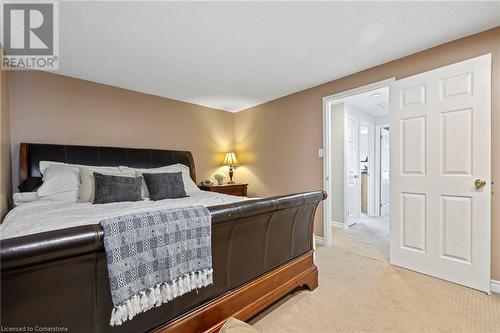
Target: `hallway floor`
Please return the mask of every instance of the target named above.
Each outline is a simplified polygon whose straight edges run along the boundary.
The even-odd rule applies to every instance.
[[[339,226],[333,226],[333,247],[335,248],[371,258],[385,261],[389,261],[389,221],[388,217],[369,217],[363,214],[358,223],[353,225],[346,229]]]

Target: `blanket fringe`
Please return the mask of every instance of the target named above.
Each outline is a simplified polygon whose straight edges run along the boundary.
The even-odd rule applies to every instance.
[[[176,280],[171,282],[162,282],[147,290],[139,293],[134,296],[129,300],[122,304],[114,307],[111,314],[110,326],[121,325],[124,321],[132,319],[136,315],[152,308],[157,307],[193,290],[213,284],[213,269],[205,269],[207,270],[198,271],[183,275]]]

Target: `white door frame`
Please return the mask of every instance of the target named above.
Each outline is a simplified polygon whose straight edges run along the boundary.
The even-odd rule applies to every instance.
[[[323,190],[330,194],[332,193],[331,158],[331,105],[347,97],[380,88],[387,87],[396,80],[394,77],[388,79],[376,82],[356,88],[342,92],[323,97]],[[332,210],[332,200],[331,195],[329,195],[323,205],[324,244],[328,247],[332,246]]]
[[[381,170],[381,147],[380,143],[381,139],[381,128],[389,127],[389,123],[383,123],[385,124],[376,125],[375,136],[375,212],[376,216],[381,216],[381,175],[382,177]]]

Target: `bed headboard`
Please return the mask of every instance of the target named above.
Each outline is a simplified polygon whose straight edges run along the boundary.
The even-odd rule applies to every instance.
[[[86,165],[107,166],[117,166],[121,165],[139,168],[151,168],[180,163],[190,167],[191,178],[196,182],[196,178],[195,167],[193,157],[190,151],[163,150],[153,149],[126,148],[91,146],[21,143],[19,155],[19,180],[21,182],[30,177],[40,177],[39,162],[44,160]]]

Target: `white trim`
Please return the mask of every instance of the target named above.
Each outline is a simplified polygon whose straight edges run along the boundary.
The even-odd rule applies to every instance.
[[[321,236],[314,236],[314,240],[316,244],[320,245],[324,245],[324,238]]]
[[[331,133],[330,128],[331,116],[330,112],[326,111],[330,109],[329,100],[323,98],[323,189],[328,195],[324,202],[323,207],[324,240],[324,244],[328,247],[332,246],[331,221],[332,216],[331,205],[331,185],[330,181],[331,175],[330,157],[331,151],[330,152]]]
[[[362,86],[349,90],[342,92],[330,95],[323,97],[323,102],[332,102],[330,101],[341,102],[345,98],[365,92],[389,86],[393,82],[397,79],[394,77]]]
[[[500,293],[500,281],[494,280],[492,278],[491,283],[491,292],[496,293]]]
[[[388,124],[384,124],[376,125],[375,134],[376,138],[375,139],[375,194],[375,216],[381,216],[380,198],[381,188],[381,150],[380,144],[381,139],[380,137],[381,133],[381,129],[390,125]]]
[[[343,107],[343,119],[344,121],[343,128],[343,178],[344,176],[343,185],[344,189],[343,190],[344,199],[343,200],[344,207],[343,208],[343,225],[345,229],[347,225],[347,204],[346,195],[348,187],[347,167],[348,163],[347,164],[348,159],[347,146],[346,142],[347,140],[347,135],[346,131],[347,127],[347,116],[346,105],[344,102]],[[332,233],[332,228],[330,228],[328,232]],[[332,158],[332,155],[329,155],[328,158]],[[333,242],[333,234],[332,235],[332,244]],[[330,132],[331,134],[331,127]],[[332,113],[332,111],[329,112]]]
[[[323,161],[323,190],[329,194],[323,205],[324,240],[324,244],[328,247],[332,246],[332,227],[331,194],[331,149],[330,145],[331,141],[331,131],[330,124],[331,120],[330,107],[333,101],[337,102],[344,98],[357,94],[375,89],[389,86],[396,79],[393,77],[388,79],[376,82],[349,90],[323,97]]]

